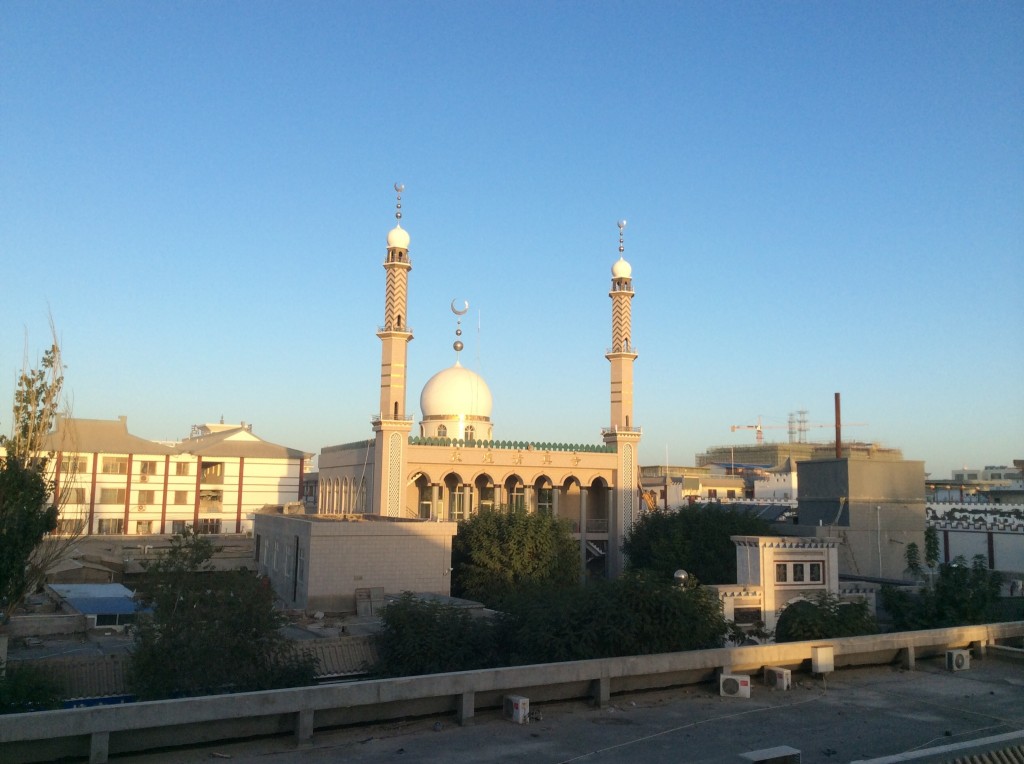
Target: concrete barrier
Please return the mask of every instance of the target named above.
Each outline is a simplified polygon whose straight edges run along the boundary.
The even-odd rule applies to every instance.
[[[7,762],[47,761],[64,756],[89,756],[90,762],[104,763],[110,754],[292,732],[300,744],[309,741],[316,729],[430,714],[455,714],[460,723],[470,723],[477,709],[501,707],[503,695],[523,695],[537,702],[588,698],[601,705],[614,693],[670,687],[711,680],[723,667],[736,672],[758,672],[765,666],[809,668],[812,647],[832,645],[836,667],[901,662],[912,669],[916,658],[942,654],[947,649],[973,648],[978,659],[989,644],[1024,636],[1024,621],[828,640],[706,650],[438,674],[269,691],[0,716],[0,760]]]

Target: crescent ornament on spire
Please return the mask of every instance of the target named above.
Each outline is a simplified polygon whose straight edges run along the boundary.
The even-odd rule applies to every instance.
[[[469,305],[468,301],[463,300],[463,308],[460,310],[456,308],[456,301],[454,298],[451,303],[451,310],[455,315],[460,316],[465,315],[469,309]]]

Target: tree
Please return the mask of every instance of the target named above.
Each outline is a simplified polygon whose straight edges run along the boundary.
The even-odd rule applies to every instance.
[[[803,600],[792,603],[783,610],[776,624],[775,639],[777,643],[819,639],[828,639],[877,633],[878,627],[866,601],[843,601],[830,593],[822,592],[813,600]]]
[[[35,666],[23,664],[13,666],[8,664],[4,673],[0,677],[0,714],[22,713],[31,711],[53,709],[59,707],[61,699],[60,687],[54,679]]]
[[[523,586],[546,584],[556,586],[576,586],[580,577],[580,560],[578,543],[573,539],[568,522],[543,511],[530,513],[523,509],[498,508],[482,510],[471,518],[460,523],[458,533],[453,542],[453,563],[452,590],[455,595],[480,601],[489,606],[496,606]]]
[[[49,456],[42,449],[43,442],[53,423],[62,401],[63,369],[59,345],[55,340],[37,368],[32,369],[26,364],[18,379],[14,399],[11,436],[0,436],[0,445],[4,450],[0,463],[0,623],[6,622],[11,614],[42,581],[47,570],[55,560],[55,552],[64,552],[63,545],[43,544],[46,535],[56,529],[59,510],[51,497],[53,486],[48,474]]]
[[[684,569],[702,583],[723,584],[736,582],[736,550],[730,537],[734,535],[771,535],[771,529],[768,523],[750,514],[725,508],[718,504],[685,507],[670,511],[660,509],[644,513],[626,537],[623,546],[630,569],[647,570],[670,581],[675,570]]]
[[[948,564],[940,564],[937,577],[913,593],[887,586],[882,587],[881,599],[897,630],[929,629],[991,622],[999,618],[1000,591],[1003,578],[1001,572],[988,570],[985,555],[976,555],[969,566],[964,557],[960,556]]]
[[[273,593],[266,581],[248,570],[214,571],[210,561],[215,551],[213,544],[190,529],[173,537],[169,551],[145,569],[140,585],[143,601],[150,611],[139,614],[130,664],[129,683],[141,699],[251,691],[312,684],[315,676],[315,658],[298,652],[279,631],[284,619],[274,608]]]
[[[381,616],[382,629],[377,639],[378,661],[374,668],[375,673],[385,676],[406,676],[496,667],[504,664],[503,650],[499,649],[501,620],[474,615],[468,609],[431,601],[422,601],[407,592],[398,600],[388,605]]]

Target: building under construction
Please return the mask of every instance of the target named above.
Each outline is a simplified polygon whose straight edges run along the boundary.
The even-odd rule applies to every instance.
[[[695,463],[698,467],[714,465],[771,468],[784,465],[788,458],[793,463],[815,459],[835,458],[836,454],[835,443],[782,442],[778,443],[745,444],[710,446],[704,453],[695,455]],[[852,441],[842,443],[842,455],[851,459],[867,459],[879,461],[900,461],[904,459],[900,449],[884,447],[876,443]]]

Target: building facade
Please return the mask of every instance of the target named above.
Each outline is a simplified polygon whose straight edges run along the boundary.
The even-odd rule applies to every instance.
[[[407,346],[414,336],[408,322],[409,275],[412,269],[409,234],[402,228],[400,194],[396,226],[388,233],[385,260],[384,321],[376,335],[382,341],[379,413],[372,418],[372,438],[324,448],[320,454],[318,511],[322,513],[367,513],[388,517],[459,521],[486,507],[505,505],[550,513],[569,519],[580,541],[581,560],[591,568],[615,576],[623,567],[619,550],[623,536],[635,520],[640,504],[638,449],[641,432],[633,420],[633,364],[637,357],[631,331],[632,268],[624,258],[623,230],[626,221],[620,221],[619,258],[611,269],[611,344],[605,356],[610,364],[610,419],[597,444],[500,440],[491,416],[493,402],[486,381],[460,363],[461,329],[456,331],[455,364],[431,377],[420,394],[421,419],[414,435],[412,415],[407,412]],[[469,306],[459,309],[452,303],[454,314],[463,315]]]
[[[167,445],[129,434],[125,416],[113,421],[57,417],[55,430],[44,440],[44,448],[54,454],[49,466],[61,509],[57,532],[87,535],[138,535],[180,533],[188,525],[200,533],[239,534],[251,532],[253,512],[266,505],[279,505],[298,500],[302,474],[312,454],[266,442],[252,433],[250,424],[210,424],[195,426],[190,437]]]

